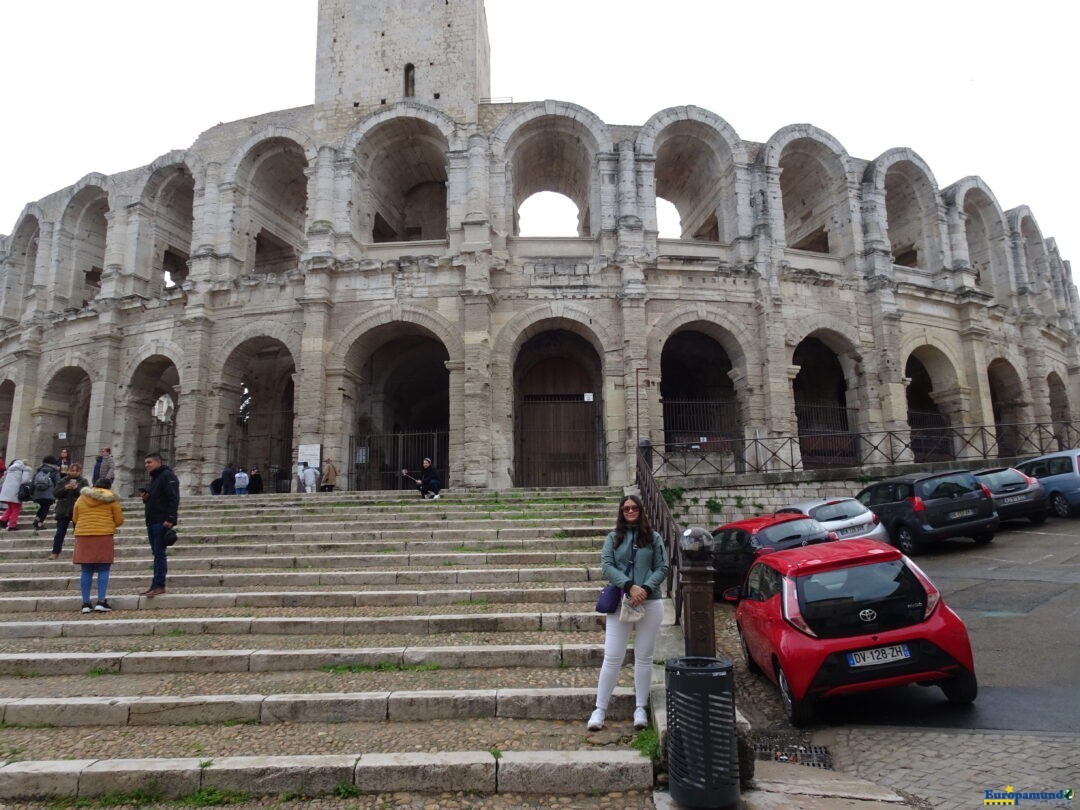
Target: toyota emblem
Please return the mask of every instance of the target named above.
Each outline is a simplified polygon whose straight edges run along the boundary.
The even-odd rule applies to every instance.
[[[859,618],[865,622],[873,622],[877,617],[877,612],[871,609],[865,609],[859,612]]]

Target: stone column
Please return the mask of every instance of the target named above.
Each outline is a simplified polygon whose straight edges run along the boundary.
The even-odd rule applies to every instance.
[[[616,255],[618,260],[625,261],[632,257],[641,256],[644,251],[644,231],[637,193],[637,184],[634,145],[629,139],[618,143],[618,191],[617,195],[618,211],[618,247]]]
[[[482,252],[470,255],[463,254],[465,265],[465,288],[461,291],[464,358],[451,358],[447,365],[451,373],[450,385],[451,439],[451,469],[462,486],[477,488],[493,485],[493,447],[491,357],[490,335],[492,330],[491,313],[495,304],[490,284],[491,258],[490,253]]]
[[[331,313],[334,305],[327,287],[325,273],[312,270],[306,277],[305,292],[299,301],[304,313],[304,327],[298,373],[298,384],[294,387],[297,419],[296,444],[324,444],[324,405],[326,401],[326,357],[330,349],[327,338]]]
[[[39,393],[40,347],[27,344],[15,349],[13,355],[15,360],[13,377],[15,385],[8,439],[6,460],[9,462],[15,458],[30,459],[34,434],[34,424],[33,409]]]
[[[333,253],[332,239],[333,231],[336,150],[331,147],[325,146],[319,149],[314,166],[307,167],[304,171],[308,179],[308,194],[310,202],[308,218],[307,245],[304,257],[321,256],[330,257]]]
[[[212,323],[200,306],[189,306],[184,318],[178,324],[179,332],[183,337],[183,359],[180,371],[181,386],[180,399],[182,405],[177,412],[176,427],[176,458],[174,468],[181,480],[182,492],[186,494],[205,494],[210,481],[214,478],[219,459],[215,455],[215,434],[223,426],[210,423],[217,409],[213,407],[210,355],[212,350]]]
[[[115,437],[117,397],[122,353],[122,338],[116,320],[116,311],[112,310],[99,316],[100,333],[93,339],[94,358],[100,377],[92,382],[85,448],[85,457],[90,460],[101,446],[113,446]],[[138,468],[143,468],[139,459]]]

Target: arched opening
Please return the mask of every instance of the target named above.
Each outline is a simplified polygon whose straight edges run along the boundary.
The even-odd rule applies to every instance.
[[[61,259],[58,278],[55,285],[56,308],[81,308],[87,306],[99,293],[104,272],[109,206],[106,192],[95,186],[86,186],[73,197],[66,209],[61,221],[60,235]]]
[[[140,363],[131,378],[124,407],[125,447],[134,447],[134,455],[129,454],[129,459],[136,470],[148,453],[155,452],[160,453],[167,464],[174,465],[176,461],[175,448],[175,429],[179,398],[180,379],[178,369],[170,359],[161,355],[155,355]]]
[[[943,410],[935,398],[935,387],[933,375],[919,355],[941,354],[930,347],[921,347],[909,356],[905,366],[905,376],[909,381],[906,392],[907,404],[907,418],[910,431],[911,448],[916,462],[928,462],[954,459],[951,432],[951,418]],[[942,355],[941,361],[948,362]]]
[[[999,456],[1016,456],[1022,451],[1020,430],[1019,426],[1022,420],[1023,396],[1023,388],[1020,376],[1012,364],[1003,358],[997,358],[988,365],[987,373]]]
[[[898,161],[889,168],[885,176],[885,202],[888,237],[894,265],[927,270],[934,269],[930,241],[927,233],[932,212],[927,210],[929,206],[928,196],[932,193],[927,179],[921,170],[909,161]]]
[[[1020,233],[1022,240],[1023,252],[1028,274],[1028,281],[1037,297],[1037,305],[1044,315],[1051,319],[1056,316],[1056,308],[1053,301],[1053,290],[1047,252],[1040,232],[1031,216],[1024,216],[1020,223]]]
[[[681,218],[675,204],[661,197],[656,197],[656,211],[658,238],[676,240],[682,238],[683,230]]]
[[[985,288],[991,289],[998,299],[1006,300],[1011,292],[1007,258],[1004,252],[1004,223],[992,200],[980,189],[974,188],[965,195],[963,212],[970,264],[976,275],[976,283]]]
[[[85,469],[86,446],[92,383],[86,371],[76,367],[66,367],[57,372],[45,386],[38,404],[34,409],[33,459],[38,464],[45,455],[57,455],[60,447],[69,447],[72,461],[83,463]]]
[[[836,156],[823,144],[808,137],[792,141],[785,147],[779,161],[781,191],[783,204],[785,240],[789,249],[839,256],[845,256],[850,250],[850,218],[845,211],[847,188],[843,170]]]
[[[405,98],[413,98],[415,95],[416,70],[414,65],[410,63],[405,65],[404,72],[404,90],[403,94]]]
[[[152,278],[159,289],[169,290],[183,283],[187,279],[194,223],[194,204],[195,184],[194,179],[187,167],[180,165],[160,169],[152,180],[154,198],[154,239],[152,259]]]
[[[655,172],[657,197],[669,200],[677,209],[681,223],[678,239],[689,240],[730,242],[734,235],[735,166],[730,149],[725,141],[716,130],[698,121],[682,120],[667,126],[657,138]]]
[[[1049,372],[1047,379],[1047,383],[1051,417],[1056,444],[1059,450],[1066,450],[1074,446],[1073,441],[1080,433],[1080,429],[1072,424],[1070,407],[1067,390],[1064,382],[1056,372]]]
[[[524,201],[518,211],[520,236],[525,237],[577,237],[580,215],[577,207],[569,197],[553,192],[538,192]]]
[[[851,431],[857,423],[856,413],[847,403],[848,383],[839,357],[827,344],[817,337],[809,336],[801,341],[795,349],[792,363],[800,368],[793,381],[793,393],[802,461],[804,468],[857,465],[859,459],[856,438]]]
[[[511,156],[507,173],[512,195],[513,231],[515,235],[523,235],[520,222],[522,203],[539,192],[554,192],[565,196],[577,207],[578,215],[574,236],[587,237],[592,235],[592,177],[593,156],[589,145],[593,140],[587,130],[576,121],[560,116],[542,116],[524,125],[514,136],[507,150]],[[544,233],[533,235],[550,236],[555,234]]]
[[[8,446],[10,435],[10,430],[13,413],[14,401],[16,388],[14,382],[10,380],[4,380],[0,385],[0,449],[4,454],[4,458],[8,461],[12,460],[8,454]]]
[[[292,476],[291,470],[294,427],[294,377],[296,369],[292,355],[286,346],[278,340],[270,337],[258,337],[247,340],[233,351],[224,365],[219,390],[222,398],[220,411],[226,422],[218,427],[224,430],[226,457],[216,460],[223,466],[226,461],[249,469],[259,467],[267,491],[288,492],[291,486]]]
[[[703,451],[741,455],[742,437],[740,407],[732,377],[733,363],[724,347],[713,337],[690,328],[676,333],[666,341],[661,354],[661,392],[665,442],[669,446],[686,444]]]
[[[354,182],[354,233],[367,235],[375,243],[447,239],[447,156],[449,146],[443,134],[429,122],[414,118],[402,117],[392,119],[376,127],[358,145],[356,151],[359,175]]]
[[[36,217],[28,216],[23,219],[12,238],[11,244],[5,264],[2,317],[7,320],[17,321],[22,314],[25,298],[33,289],[35,270],[39,251],[40,227]]]
[[[515,447],[514,484],[520,487],[563,487],[604,485],[607,479],[604,443],[601,359],[590,342],[579,335],[565,330],[554,329],[534,335],[521,346],[514,364],[515,415]]]
[[[305,233],[307,209],[307,161],[303,149],[293,140],[278,137],[262,141],[247,155],[240,176],[246,175],[247,223],[246,229],[247,247],[246,272],[258,274],[286,273],[296,269],[306,242]]]
[[[405,468],[416,476],[424,458],[430,458],[443,487],[449,486],[449,426],[450,422],[448,352],[444,344],[424,328],[399,321],[374,329],[358,340],[350,350],[347,362],[355,386],[347,400],[347,417],[350,421],[350,488],[364,490],[389,490],[413,487],[413,483],[400,474]]]

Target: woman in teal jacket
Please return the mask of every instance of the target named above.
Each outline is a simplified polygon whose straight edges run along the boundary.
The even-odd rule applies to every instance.
[[[668,561],[662,537],[652,530],[639,498],[633,494],[622,498],[616,520],[616,528],[607,535],[601,554],[602,573],[610,584],[622,588],[625,598],[635,607],[644,606],[644,616],[634,623],[620,620],[618,612],[607,616],[604,656],[599,678],[595,710],[588,720],[588,729],[594,731],[603,729],[607,709],[625,657],[631,631],[635,631],[635,652],[634,676],[636,699],[634,727],[641,730],[648,726],[647,706],[650,692],[655,641],[664,613],[660,590],[668,571]],[[633,568],[627,574],[632,552],[634,559]]]

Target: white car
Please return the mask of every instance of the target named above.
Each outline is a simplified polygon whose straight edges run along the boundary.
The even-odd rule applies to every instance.
[[[873,539],[885,543],[890,543],[888,531],[875,514],[855,498],[847,497],[826,499],[817,499],[791,504],[777,510],[777,513],[791,513],[804,514],[814,519],[842,539],[859,537]]]

